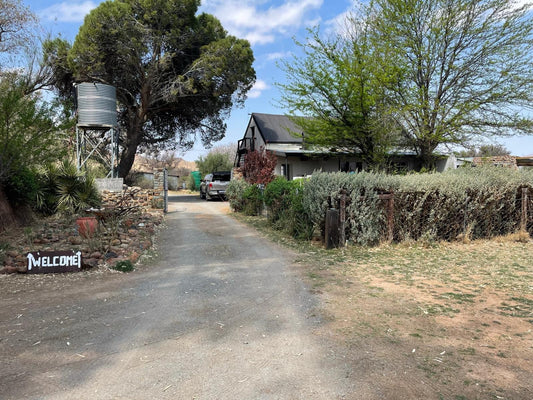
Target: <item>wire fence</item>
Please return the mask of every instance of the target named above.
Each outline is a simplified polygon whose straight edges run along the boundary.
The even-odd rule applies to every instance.
[[[360,237],[372,233],[374,242],[399,242],[422,239],[440,241],[469,240],[491,238],[523,231],[533,235],[533,188],[524,186],[517,189],[497,191],[470,191],[459,197],[444,192],[434,191],[425,192],[411,191],[384,192],[374,196],[361,196],[354,199],[348,192],[342,192],[333,200],[329,199],[332,208],[339,210],[338,227],[325,227],[326,231],[339,229],[339,243],[342,244],[349,240],[355,242],[366,242]]]

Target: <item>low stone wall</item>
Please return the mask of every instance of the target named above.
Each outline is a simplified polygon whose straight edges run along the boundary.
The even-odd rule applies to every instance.
[[[121,192],[116,192],[104,190],[102,193],[102,201],[103,199],[102,208],[110,208],[119,205],[137,206],[144,210],[163,208],[160,205],[160,200],[162,197],[161,191],[152,189],[142,189],[139,187],[128,187]]]

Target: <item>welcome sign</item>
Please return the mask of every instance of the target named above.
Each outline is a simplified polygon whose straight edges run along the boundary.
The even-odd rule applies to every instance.
[[[28,262],[27,267],[27,272],[35,274],[50,273],[77,272],[81,270],[81,252],[79,251],[75,252],[71,250],[69,251],[43,251],[31,252],[27,254],[27,258]]]

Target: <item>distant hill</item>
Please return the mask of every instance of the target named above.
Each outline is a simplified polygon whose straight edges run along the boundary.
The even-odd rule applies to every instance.
[[[154,169],[167,167],[170,175],[176,175],[180,176],[187,175],[192,171],[196,170],[196,163],[191,161],[187,161],[181,158],[175,158],[164,160],[158,160],[138,154],[135,159],[132,170],[147,173],[153,173]]]

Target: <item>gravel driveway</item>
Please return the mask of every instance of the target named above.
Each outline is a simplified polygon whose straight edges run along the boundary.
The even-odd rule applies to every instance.
[[[192,196],[174,196],[171,200],[166,226],[160,237],[159,254],[152,264],[144,266],[129,274],[102,272],[39,276],[5,276],[0,278],[0,399],[337,399],[353,397],[342,352],[315,333],[320,323],[316,301],[299,279],[291,266],[292,254],[262,238],[227,215],[227,202],[206,202]]]

